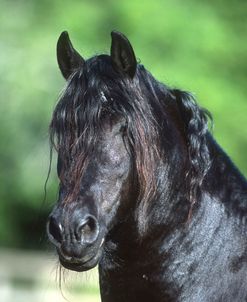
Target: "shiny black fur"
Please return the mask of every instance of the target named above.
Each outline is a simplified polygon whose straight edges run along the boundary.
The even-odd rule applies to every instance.
[[[247,302],[247,239],[246,235],[247,199],[247,182],[208,132],[207,120],[210,116],[207,111],[200,108],[190,94],[161,84],[141,65],[137,63],[133,49],[126,37],[117,31],[112,33],[111,55],[98,55],[86,61],[75,51],[65,31],[59,38],[57,49],[58,63],[62,73],[67,80],[67,85],[54,111],[50,128],[52,144],[58,152],[58,175],[60,179],[60,191],[58,203],[51,214],[47,226],[48,236],[57,248],[61,264],[67,268],[78,271],[88,270],[99,263],[100,289],[102,302],[154,302],[169,301],[192,302]]]

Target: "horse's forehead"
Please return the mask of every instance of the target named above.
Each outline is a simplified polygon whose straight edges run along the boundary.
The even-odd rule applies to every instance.
[[[122,116],[114,114],[108,113],[106,113],[104,118],[100,120],[101,125],[100,130],[100,131],[102,134],[102,136],[107,136],[109,137],[114,136],[119,133],[120,133],[120,129],[126,124],[126,119]]]
[[[98,140],[95,145],[94,149],[97,153],[102,155],[103,157],[106,156],[113,160],[113,161],[117,161],[118,155],[121,156],[125,149],[125,146],[122,131],[122,127],[124,124],[124,119],[120,118],[120,119],[113,121],[107,121],[101,129],[100,131],[100,135],[98,136]],[[92,156],[94,156],[93,153]]]

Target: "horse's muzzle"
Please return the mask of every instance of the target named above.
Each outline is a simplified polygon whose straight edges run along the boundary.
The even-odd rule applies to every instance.
[[[100,230],[98,221],[95,216],[88,214],[83,216],[78,214],[70,216],[70,219],[65,219],[55,214],[51,214],[47,223],[47,233],[50,240],[56,247],[59,255],[60,263],[66,268],[78,271],[82,271],[90,269],[96,265],[99,261],[104,240],[102,235],[100,237]]]

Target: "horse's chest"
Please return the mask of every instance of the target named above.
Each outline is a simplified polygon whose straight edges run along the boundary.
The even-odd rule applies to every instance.
[[[102,302],[147,302],[176,301],[173,289],[168,284],[164,284],[163,278],[158,274],[153,273],[151,275],[140,270],[139,271],[132,268],[132,270],[126,271],[122,270],[122,271],[107,273],[109,274],[100,275],[100,283]]]

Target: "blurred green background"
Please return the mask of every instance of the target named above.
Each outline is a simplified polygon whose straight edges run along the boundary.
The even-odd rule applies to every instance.
[[[247,176],[247,131],[246,122],[247,102],[246,98],[247,92],[247,1],[237,1],[155,0],[151,1],[135,0],[116,1],[110,0],[67,1],[55,0],[0,0],[0,100],[1,104],[0,147],[0,247],[36,250],[46,249],[45,220],[56,198],[56,180],[54,168],[49,182],[47,201],[43,203],[44,192],[43,188],[49,164],[48,127],[51,114],[64,81],[57,68],[55,49],[58,36],[64,30],[68,30],[75,47],[87,58],[95,54],[104,52],[109,53],[110,41],[110,30],[115,29],[126,34],[134,47],[137,56],[146,67],[158,79],[174,87],[179,87],[193,92],[201,105],[210,110],[214,118],[214,135],[243,173]]]

